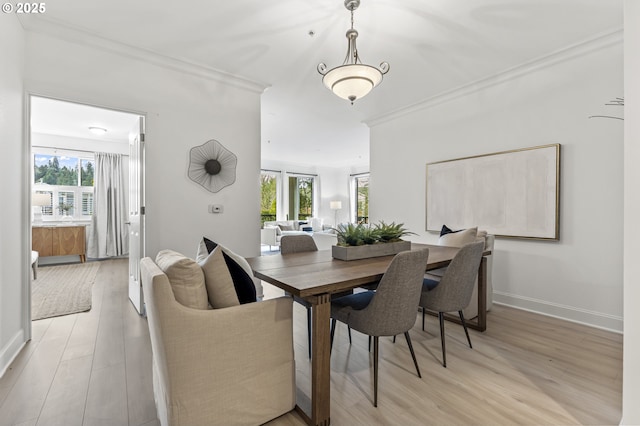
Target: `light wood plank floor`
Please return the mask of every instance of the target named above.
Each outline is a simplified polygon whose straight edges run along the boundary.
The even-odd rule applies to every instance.
[[[32,322],[32,338],[0,380],[0,425],[133,425],[158,425],[152,391],[150,342],[146,320],[138,316],[128,299],[128,262],[123,259],[102,261],[92,291],[92,309],[88,312],[41,320]]]
[[[621,413],[622,372],[622,336],[604,331],[505,307],[495,306],[488,316],[488,332],[470,331],[474,349],[469,349],[461,327],[446,323],[448,367],[442,368],[439,332],[436,318],[427,317],[427,332],[421,332],[419,315],[411,335],[423,378],[417,378],[405,340],[401,337],[394,345],[390,338],[381,338],[380,353],[379,407],[372,407],[372,361],[367,349],[367,337],[353,332],[353,344],[349,345],[344,324],[337,327],[332,359],[332,425],[416,425],[433,424],[522,425],[541,424],[619,424]],[[127,298],[127,263],[123,260],[102,262],[93,290],[93,309],[89,312],[33,322],[33,337],[0,381],[0,425],[158,425],[154,408],[151,378],[151,354],[146,319],[138,317]],[[306,310],[294,303],[294,331],[298,388],[309,393],[310,362],[307,357]],[[303,425],[298,414],[290,413],[269,423],[273,425]],[[277,297],[281,291],[265,284],[266,297]]]

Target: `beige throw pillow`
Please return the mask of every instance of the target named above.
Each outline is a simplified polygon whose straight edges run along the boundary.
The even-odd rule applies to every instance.
[[[240,304],[238,299],[233,281],[223,255],[221,246],[218,245],[208,256],[198,262],[204,274],[206,288],[209,302],[214,309],[224,308],[232,306],[236,306]]]
[[[253,271],[246,259],[228,248],[214,242],[203,236],[198,246],[196,257],[196,262],[201,263],[215,248],[220,247],[231,278],[233,282],[237,299],[240,304],[257,302],[256,285],[253,276]]]
[[[177,252],[170,250],[162,250],[157,254],[155,262],[158,266],[168,277],[176,300],[183,305],[192,308],[206,310],[208,306],[207,291],[205,285],[205,280],[203,272],[200,266],[193,260]]]
[[[475,242],[477,234],[477,227],[473,227],[460,231],[446,234],[440,237],[438,241],[438,245],[443,246],[457,247],[461,247],[467,244]]]

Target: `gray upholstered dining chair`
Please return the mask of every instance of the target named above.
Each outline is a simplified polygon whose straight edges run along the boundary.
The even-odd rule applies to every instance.
[[[280,248],[281,254],[288,254],[293,253],[304,252],[317,251],[318,249],[314,240],[310,235],[285,235],[281,237]]]
[[[355,330],[373,337],[374,345],[374,398],[373,405],[377,408],[378,380],[378,348],[380,336],[394,336],[398,334],[404,334],[419,378],[421,375],[408,331],[414,326],[421,293],[423,279],[428,259],[429,249],[407,251],[397,254],[393,259],[378,285],[376,291],[371,290],[353,294],[332,300],[331,305],[331,316],[332,320],[331,335],[332,344],[335,329],[336,321],[342,321]]]
[[[281,237],[280,246],[281,254],[285,255],[292,253],[309,252],[318,250],[317,246],[313,238],[308,235],[286,235]],[[308,348],[308,355],[311,359],[311,304],[305,300],[297,296],[293,296],[294,301],[306,307],[307,315]],[[344,296],[353,293],[353,291],[349,291],[345,292],[337,293],[331,297],[333,298]],[[351,342],[351,334],[349,328],[349,339]]]
[[[440,281],[424,278],[420,304],[422,308],[422,330],[425,330],[425,309],[431,311],[438,312],[440,326],[441,342],[443,358],[442,363],[446,368],[446,354],[444,324],[444,313],[458,311],[470,348],[472,348],[471,342],[464,318],[463,311],[470,303],[478,270],[484,249],[484,242],[475,242],[463,246],[450,263]]]

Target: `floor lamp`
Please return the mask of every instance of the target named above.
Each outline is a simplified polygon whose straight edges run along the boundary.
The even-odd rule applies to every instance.
[[[330,204],[330,209],[334,210],[334,227],[338,228],[337,227],[338,225],[337,218],[337,212],[342,208],[342,204],[341,201],[331,201]]]

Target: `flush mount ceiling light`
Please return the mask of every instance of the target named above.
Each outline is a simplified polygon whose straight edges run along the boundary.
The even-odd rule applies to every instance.
[[[96,135],[103,135],[107,133],[107,129],[100,127],[90,126],[92,127],[88,127],[89,131]]]
[[[339,66],[327,71],[327,67],[324,63],[320,63],[317,67],[318,72],[323,76],[323,82],[328,89],[341,98],[350,100],[352,105],[355,100],[359,99],[365,96],[382,81],[383,77],[390,69],[390,65],[386,62],[382,62],[378,68],[368,65],[362,64],[356,46],[356,41],[358,33],[353,27],[353,21],[354,11],[360,4],[360,0],[345,0],[344,5],[351,13],[351,28],[345,33],[348,40],[348,50],[343,65]]]

